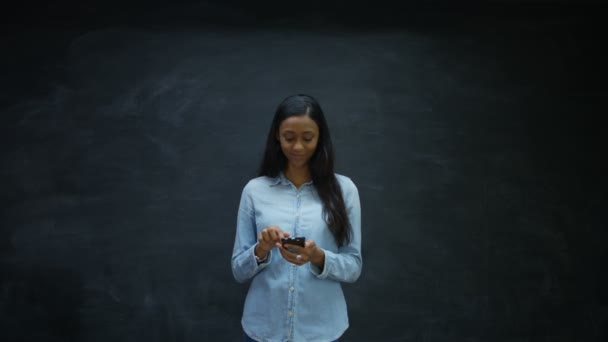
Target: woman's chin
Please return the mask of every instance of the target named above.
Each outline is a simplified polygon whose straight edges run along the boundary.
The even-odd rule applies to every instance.
[[[308,164],[308,160],[303,160],[299,159],[295,160],[291,159],[289,161],[289,165],[292,167],[299,168],[306,167]]]

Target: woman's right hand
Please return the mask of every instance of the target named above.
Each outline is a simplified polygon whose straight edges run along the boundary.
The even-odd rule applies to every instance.
[[[258,238],[258,244],[255,248],[255,253],[257,257],[261,259],[265,259],[271,249],[274,248],[276,243],[278,242],[280,243],[282,238],[290,237],[288,232],[283,232],[280,227],[272,225],[265,228],[259,233]]]

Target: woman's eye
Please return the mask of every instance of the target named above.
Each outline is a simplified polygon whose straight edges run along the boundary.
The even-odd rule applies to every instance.
[[[310,142],[313,140],[311,139],[304,139],[305,142]]]

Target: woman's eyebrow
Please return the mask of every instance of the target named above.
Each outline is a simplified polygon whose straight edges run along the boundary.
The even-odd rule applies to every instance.
[[[296,132],[291,130],[287,130],[283,131],[283,134],[296,134]],[[314,134],[314,131],[312,130],[309,130],[302,132],[302,134]]]

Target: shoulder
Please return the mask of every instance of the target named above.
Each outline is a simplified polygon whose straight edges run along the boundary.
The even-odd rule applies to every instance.
[[[341,188],[343,193],[347,195],[351,194],[355,194],[359,192],[354,182],[349,177],[339,174],[335,174],[335,176]]]
[[[252,193],[267,189],[271,186],[275,184],[276,184],[276,178],[273,178],[265,176],[261,176],[252,179],[248,181],[243,190],[244,193]]]

